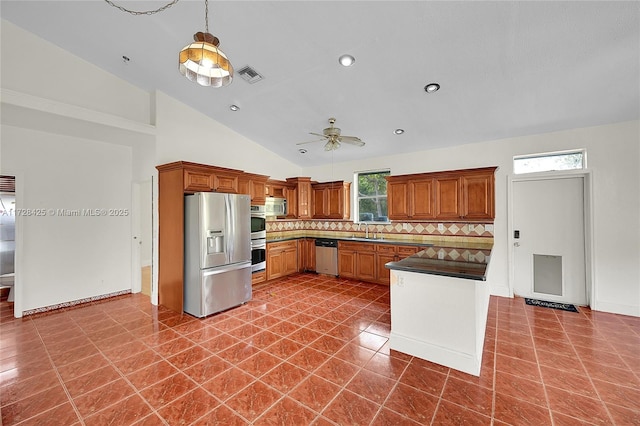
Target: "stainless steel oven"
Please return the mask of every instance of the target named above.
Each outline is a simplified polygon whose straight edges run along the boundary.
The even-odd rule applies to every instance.
[[[266,239],[256,239],[251,241],[251,257],[252,273],[262,271],[266,269]]]
[[[266,217],[265,206],[259,205],[253,205],[250,207],[251,211],[251,240],[260,239],[266,239]]]

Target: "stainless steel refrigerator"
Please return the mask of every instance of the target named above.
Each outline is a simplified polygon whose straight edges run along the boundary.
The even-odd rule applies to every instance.
[[[184,289],[184,311],[197,317],[203,317],[243,304],[252,298],[251,274],[251,239],[250,196],[244,195],[203,192],[185,196],[185,266]]]

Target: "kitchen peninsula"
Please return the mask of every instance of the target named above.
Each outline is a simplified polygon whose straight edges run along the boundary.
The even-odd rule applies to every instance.
[[[452,248],[433,246],[400,261],[387,263],[386,267],[391,270],[391,324],[390,345],[392,349],[477,376],[480,374],[490,293],[486,280],[491,247],[479,248],[462,244]]]

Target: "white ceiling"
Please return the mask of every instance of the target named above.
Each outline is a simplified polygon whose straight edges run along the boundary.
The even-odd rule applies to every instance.
[[[512,1],[497,2],[367,1],[210,1],[210,32],[217,36],[236,70],[249,64],[266,78],[252,85],[237,76],[230,86],[218,89],[201,87],[178,74],[178,51],[192,40],[193,33],[204,30],[204,0],[182,0],[163,12],[149,16],[132,16],[101,1],[1,1],[0,16],[146,90],[161,90],[302,167],[331,163],[331,154],[324,151],[322,142],[306,145],[307,154],[300,154],[296,143],[317,139],[308,132],[322,132],[329,117],[335,117],[343,135],[359,136],[367,145],[362,148],[344,145],[335,153],[334,161],[339,162],[636,119],[640,116],[640,2]],[[169,1],[113,1],[135,11],[157,8]],[[357,60],[349,69],[338,64],[338,57],[346,52]],[[443,87],[435,94],[426,94],[422,88],[433,81]],[[400,137],[392,133],[397,127],[406,130]],[[228,109],[232,103],[242,108],[235,113]],[[123,54],[131,59],[127,64],[122,59]]]

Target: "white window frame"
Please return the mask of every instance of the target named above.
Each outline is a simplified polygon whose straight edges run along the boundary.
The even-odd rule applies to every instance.
[[[557,173],[587,169],[587,156],[586,149],[573,149],[571,150],[566,150],[531,154],[519,155],[513,156],[512,166],[514,175],[518,175],[536,173],[548,173],[552,172]],[[547,170],[540,170],[521,172],[517,172],[515,164],[517,160],[537,158],[554,157],[563,156],[573,154],[582,154],[582,168],[558,170],[553,169]]]
[[[359,209],[359,191],[358,185],[359,179],[359,175],[363,174],[384,173],[388,173],[391,175],[391,168],[381,168],[383,169],[368,170],[358,171],[354,172],[353,187],[353,222],[356,223],[383,224],[387,224],[391,223],[389,219],[385,222],[377,221],[359,221],[360,214]],[[388,194],[384,197],[388,199]],[[387,219],[388,217],[388,211],[387,213]]]

